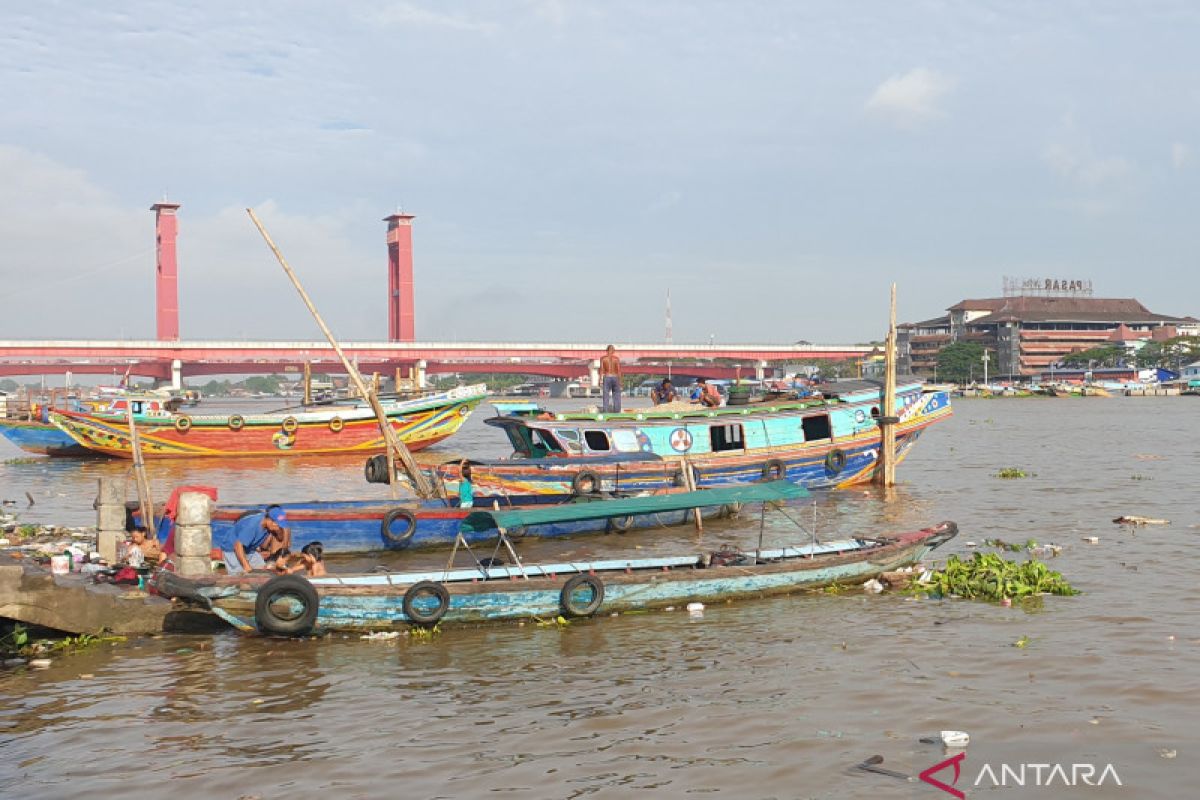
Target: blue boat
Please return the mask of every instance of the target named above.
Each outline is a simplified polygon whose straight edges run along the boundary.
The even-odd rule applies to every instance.
[[[542,538],[590,533],[619,532],[684,524],[697,512],[704,518],[733,515],[746,503],[797,499],[808,495],[804,489],[783,480],[694,492],[671,488],[643,495],[614,498],[553,496],[515,497],[478,497],[475,508],[464,508],[439,500],[389,501],[385,500],[319,501],[275,504],[286,512],[292,551],[312,542],[320,542],[327,553],[344,554],[452,545],[461,533],[469,544],[496,539],[496,513],[524,513],[522,523],[508,525],[511,536]],[[218,505],[211,518],[213,541],[218,541],[246,514],[263,511],[268,505]],[[177,506],[177,496],[166,503],[168,523],[159,522],[158,535],[165,544],[170,535],[172,510]],[[490,510],[494,503],[505,511]]]
[[[0,433],[15,445],[28,452],[43,455],[61,457],[85,457],[93,455],[87,448],[79,444],[63,431],[51,424],[25,420],[0,419]]]
[[[892,536],[864,536],[749,553],[722,551],[672,557],[492,566],[481,562],[470,568],[315,577],[254,575],[192,580],[161,571],[155,578],[159,593],[189,600],[204,606],[240,631],[299,637],[321,630],[386,631],[404,627],[535,618],[578,617],[763,596],[861,582],[879,574],[913,564],[958,533],[955,523],[945,522],[931,528]],[[521,512],[496,512],[494,523],[499,527],[521,523]]]
[[[811,489],[843,487],[869,481],[875,475],[881,443],[882,390],[871,381],[847,381],[824,386],[824,397],[779,399],[714,408],[701,407],[633,410],[623,413],[553,413],[549,411],[506,408],[485,423],[503,430],[515,450],[511,459],[472,461],[473,480],[480,491],[527,495],[649,490],[666,486],[711,487],[751,483],[767,479],[784,479]],[[902,461],[927,427],[951,415],[950,397],[944,391],[925,392],[920,381],[910,380],[897,386],[895,408],[891,410],[896,436],[896,461]],[[437,466],[434,477],[453,491],[459,479],[459,461]],[[386,480],[386,469],[368,462],[367,479]]]

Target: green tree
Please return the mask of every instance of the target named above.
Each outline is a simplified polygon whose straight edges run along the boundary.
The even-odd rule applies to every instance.
[[[1086,367],[1096,366],[1112,367],[1127,357],[1125,348],[1115,345],[1107,345],[1069,354],[1062,359],[1064,365]]]
[[[983,356],[986,350],[981,344],[970,342],[957,342],[946,346],[939,351],[937,359],[937,373],[939,380],[961,383],[965,383],[983,375]],[[995,364],[994,354],[989,354],[990,363]]]
[[[278,393],[282,379],[281,376],[273,375],[268,376],[253,376],[245,380],[242,384],[246,391],[254,393],[258,393],[273,394]]]
[[[18,390],[19,386],[13,379],[5,379],[0,382],[0,391],[10,392],[14,392]]]

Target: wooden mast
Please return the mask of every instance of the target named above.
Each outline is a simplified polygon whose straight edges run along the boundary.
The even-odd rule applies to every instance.
[[[253,211],[247,207],[248,214],[298,292],[345,368],[358,393],[368,400],[375,413],[382,433],[387,444],[389,482],[393,497],[398,497],[396,460],[400,461],[408,475],[418,496],[422,498],[432,498],[436,496],[432,486],[392,427],[376,395],[367,388],[360,373],[347,357],[320,315],[297,277]]]
[[[878,464],[874,477],[876,483],[886,487],[895,486],[895,454],[896,448],[895,425],[899,420],[896,413],[896,283],[891,285],[889,325],[885,349],[885,377],[882,408],[878,423],[881,430],[881,444]]]

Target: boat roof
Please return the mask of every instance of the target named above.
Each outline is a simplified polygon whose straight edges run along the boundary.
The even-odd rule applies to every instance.
[[[476,531],[494,528],[512,529],[524,526],[622,517],[736,503],[764,502],[803,498],[808,496],[808,491],[802,486],[781,479],[767,482],[703,489],[694,491],[567,503],[558,505],[506,510],[493,510],[481,509],[468,515],[463,524]]]

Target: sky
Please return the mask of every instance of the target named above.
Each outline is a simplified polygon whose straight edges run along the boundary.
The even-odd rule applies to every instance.
[[[154,201],[179,202],[181,333],[187,339],[318,339],[321,335],[244,212],[254,207],[340,339],[387,338],[385,215],[413,213],[417,338],[444,341],[663,341],[666,292],[671,293],[675,341],[851,343],[880,338],[886,325],[889,284],[898,283],[900,321],[928,319],[963,298],[1000,296],[1003,276],[1091,279],[1098,297],[1136,297],[1159,314],[1200,315],[1197,210],[1200,144],[1200,6],[1186,2],[601,2],[542,0],[493,2],[111,2],[4,3],[0,21],[0,338],[152,338],[154,334]]]

